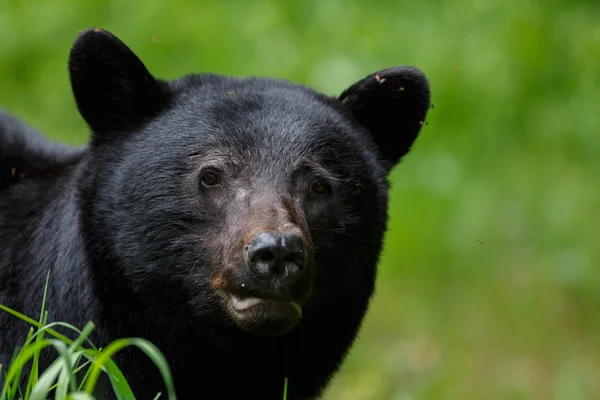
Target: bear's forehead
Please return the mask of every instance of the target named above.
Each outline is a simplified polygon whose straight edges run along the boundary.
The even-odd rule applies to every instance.
[[[205,76],[191,76],[172,84],[175,95],[176,108],[185,109],[188,113],[202,113],[205,120],[230,120],[249,119],[253,122],[262,123],[268,123],[296,121],[316,121],[340,116],[338,110],[334,105],[336,101],[308,87],[294,83],[282,80],[263,78],[236,78],[211,75]]]
[[[223,79],[210,84],[185,87],[180,89],[181,93],[167,113],[159,122],[167,122],[165,129],[170,130],[171,135],[180,136],[190,141],[211,144],[233,144],[242,143],[247,146],[262,146],[277,151],[296,149],[302,151],[301,147],[322,147],[331,142],[346,141],[357,135],[352,125],[344,115],[327,97],[304,87],[282,81],[254,79],[250,80],[239,80]]]
[[[365,141],[364,132],[356,127],[331,99],[309,89],[293,84],[269,81],[218,80],[218,84],[182,86],[170,107],[145,127],[146,134],[137,136],[145,145],[146,153],[165,160],[165,165],[182,162],[193,165],[221,164],[226,161],[251,170],[272,170],[291,171],[304,163],[321,166],[333,172],[344,165],[346,172],[360,167],[369,158],[370,146]],[[158,154],[156,148],[162,149]]]

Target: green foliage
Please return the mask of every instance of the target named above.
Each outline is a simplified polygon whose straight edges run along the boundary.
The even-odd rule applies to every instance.
[[[595,307],[600,303],[600,249],[597,245],[600,216],[600,148],[598,98],[600,91],[600,2],[572,0],[343,1],[339,0],[256,1],[226,0],[218,2],[183,0],[116,1],[4,0],[0,2],[0,105],[57,139],[79,144],[87,140],[87,129],[77,113],[70,93],[66,64],[70,44],[80,28],[99,26],[113,31],[134,49],[156,75],[168,78],[199,71],[238,75],[274,76],[304,83],[333,95],[370,72],[397,64],[413,64],[424,70],[431,79],[434,107],[415,147],[392,175],[390,222],[376,295],[358,342],[324,398],[339,399],[584,399],[600,397],[600,320]],[[69,370],[65,360],[61,371]]]

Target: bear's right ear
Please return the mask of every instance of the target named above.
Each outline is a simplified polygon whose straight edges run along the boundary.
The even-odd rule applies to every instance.
[[[92,143],[100,143],[110,140],[126,131],[138,128],[166,107],[171,96],[167,84],[154,78],[141,61],[123,42],[109,32],[97,28],[83,31],[78,36],[70,52],[69,67],[71,84],[78,110],[93,132]]]
[[[389,171],[409,152],[421,129],[424,124],[430,105],[430,93],[428,80],[423,72],[413,67],[407,66],[401,66],[386,69],[370,75],[352,85],[341,94],[339,99],[356,120],[360,124],[367,130],[378,147],[383,161]]]

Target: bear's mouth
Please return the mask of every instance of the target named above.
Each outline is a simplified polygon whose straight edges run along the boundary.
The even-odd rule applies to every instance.
[[[250,308],[263,303],[268,302],[274,301],[270,299],[265,299],[253,297],[242,298],[231,295],[231,306],[235,311],[242,312]],[[302,309],[298,302],[290,301],[286,303],[288,303],[294,307],[300,316],[302,316]]]
[[[238,326],[245,330],[255,334],[268,336],[284,334],[290,330],[298,324],[302,318],[302,307],[298,302],[286,300],[279,300],[267,298],[247,297],[241,297],[230,294],[228,308],[231,315]]]

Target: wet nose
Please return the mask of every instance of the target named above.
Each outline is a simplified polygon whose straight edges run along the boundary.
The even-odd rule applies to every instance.
[[[273,232],[268,231],[259,233],[252,239],[251,243],[246,249],[246,253],[248,264],[254,275],[263,280],[279,279],[285,284],[292,284],[299,280],[304,271],[305,258],[306,250],[302,238],[298,235]]]

